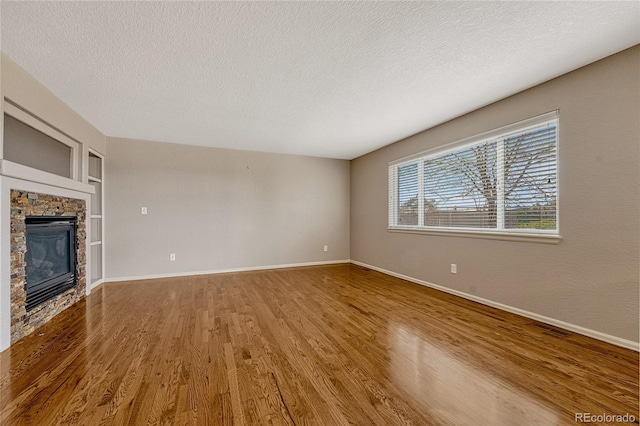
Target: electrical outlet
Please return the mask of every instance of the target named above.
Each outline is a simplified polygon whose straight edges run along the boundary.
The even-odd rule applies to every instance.
[[[453,274],[457,274],[457,265],[455,264],[451,264],[451,273]]]
[[[325,253],[326,252],[328,251],[328,247],[326,244],[323,249]]]
[[[147,215],[147,207],[142,207],[141,210],[141,214],[143,215]]]
[[[175,261],[176,259],[176,255],[173,253],[171,253],[170,256],[170,261]]]

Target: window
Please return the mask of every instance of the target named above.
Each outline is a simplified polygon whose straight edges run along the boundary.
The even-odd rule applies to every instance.
[[[389,170],[389,225],[391,229],[410,230],[455,231],[530,234],[558,234],[557,187],[557,145],[558,123],[557,113],[553,112],[434,150],[390,163]]]

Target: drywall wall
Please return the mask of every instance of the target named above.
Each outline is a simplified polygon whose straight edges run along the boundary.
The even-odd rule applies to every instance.
[[[105,136],[82,117],[14,62],[6,55],[2,53],[0,62],[2,94],[4,98],[65,134],[102,154],[106,154],[106,141]]]
[[[351,162],[351,258],[357,261],[620,338],[638,342],[639,325],[640,137],[640,47],[636,46],[613,56],[356,159]],[[388,162],[556,109],[560,115],[559,158],[559,227],[563,239],[558,245],[388,232],[387,184]],[[450,263],[457,263],[458,274],[450,274]]]
[[[108,159],[105,163],[105,195],[106,279],[133,277],[349,259],[349,161],[200,147],[114,138],[107,138]],[[141,207],[147,207],[147,215],[141,215]],[[176,261],[170,261],[170,253],[176,253]]]

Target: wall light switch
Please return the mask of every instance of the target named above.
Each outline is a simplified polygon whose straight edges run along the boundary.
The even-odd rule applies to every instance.
[[[455,264],[451,264],[451,272],[452,274],[456,274],[457,272],[457,265]]]
[[[328,247],[326,244],[324,247],[324,251],[327,252],[328,251]]]
[[[170,261],[174,261],[176,260],[176,256],[173,252],[171,255],[170,253]]]
[[[141,213],[142,215],[146,215],[147,213],[147,207],[142,207],[141,209]]]

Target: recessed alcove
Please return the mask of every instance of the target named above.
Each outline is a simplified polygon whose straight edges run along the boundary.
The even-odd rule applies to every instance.
[[[72,178],[73,166],[72,168],[73,148],[5,113],[4,118],[4,133],[3,158],[12,162],[68,178]]]

